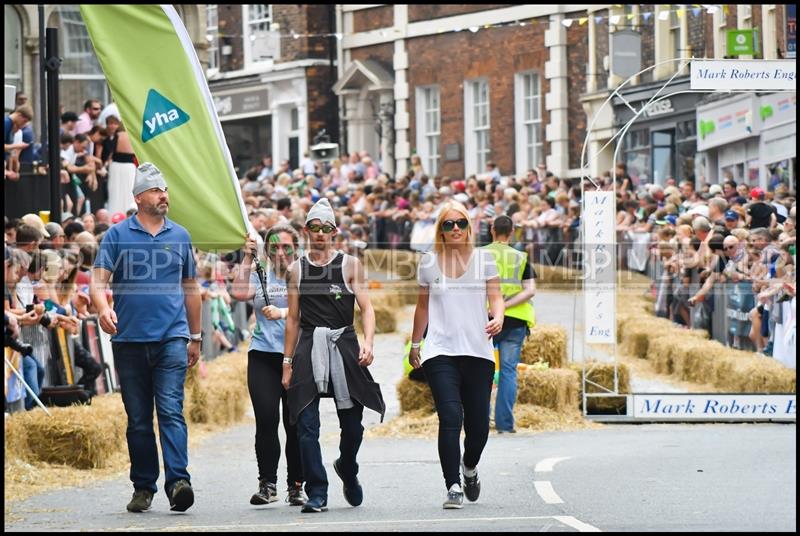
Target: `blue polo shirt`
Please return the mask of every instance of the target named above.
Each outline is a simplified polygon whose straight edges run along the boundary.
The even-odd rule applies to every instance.
[[[186,229],[166,218],[161,229],[154,237],[142,227],[136,215],[110,227],[103,239],[94,266],[108,270],[113,273],[111,287],[114,297],[114,310],[118,318],[117,334],[111,339],[115,342],[154,342],[176,337],[190,337],[182,285],[182,279],[195,278],[195,266],[190,236]]]

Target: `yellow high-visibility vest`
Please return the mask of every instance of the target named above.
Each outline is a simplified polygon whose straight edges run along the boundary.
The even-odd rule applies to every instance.
[[[501,292],[505,300],[506,299],[522,291],[523,287],[521,278],[527,262],[527,253],[521,252],[505,244],[499,242],[495,242],[484,247],[493,253],[500,280]],[[530,301],[526,301],[505,310],[505,316],[522,320],[527,322],[529,328],[535,326],[535,311]]]

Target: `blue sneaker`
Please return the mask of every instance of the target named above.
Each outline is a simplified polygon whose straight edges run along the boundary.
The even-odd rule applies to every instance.
[[[327,505],[327,500],[318,497],[314,497],[307,500],[305,504],[302,506],[301,513],[317,513],[324,512],[328,510]]]
[[[343,482],[343,494],[348,503],[352,506],[359,506],[363,501],[363,490],[356,476],[354,484],[349,487],[340,469],[340,458],[334,461],[333,466],[338,476]]]

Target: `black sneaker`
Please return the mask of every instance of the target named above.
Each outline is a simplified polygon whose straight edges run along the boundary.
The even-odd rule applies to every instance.
[[[443,504],[443,509],[461,509],[463,506],[463,500],[464,494],[461,490],[460,485],[454,483],[449,490],[445,501]]]
[[[315,497],[309,499],[303,506],[301,510],[302,513],[317,513],[324,512],[328,510],[327,505],[327,500]]]
[[[480,483],[476,468],[474,476],[470,477],[466,475],[465,467],[462,463],[462,471],[464,478],[464,493],[470,502],[474,502],[478,500],[480,493]]]
[[[262,480],[259,480],[259,490],[254,494],[252,496],[250,500],[250,504],[255,505],[263,505],[278,501],[276,484]]]
[[[128,503],[127,508],[128,511],[137,513],[149,510],[152,504],[153,494],[150,490],[142,489],[136,489],[133,494],[132,500]]]
[[[174,511],[183,512],[193,505],[194,501],[194,494],[191,486],[188,481],[181,479],[176,482],[173,487],[169,497],[170,505],[170,510]]]
[[[303,487],[301,482],[295,482],[294,484],[289,486],[287,490],[288,494],[286,498],[286,502],[292,506],[302,506],[306,503],[307,499],[303,491]]]
[[[334,461],[333,466],[338,476],[343,482],[343,494],[348,503],[352,506],[359,506],[363,501],[363,489],[356,476],[354,483],[348,486],[348,485],[340,470],[340,458]]]

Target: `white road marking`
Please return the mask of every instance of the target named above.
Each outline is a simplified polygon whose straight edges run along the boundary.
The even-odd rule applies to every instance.
[[[555,457],[551,458],[547,458],[539,462],[535,467],[535,472],[552,472],[554,465],[562,461],[570,459],[572,457]]]
[[[550,481],[534,481],[535,488],[540,497],[548,504],[560,504],[564,502],[556,493],[553,488]]]
[[[555,519],[563,523],[570,524],[560,518],[567,518],[567,516],[526,516],[522,517],[471,517],[455,518],[449,517],[430,519],[405,519],[323,522],[296,522],[273,524],[269,524],[270,530],[297,527],[354,526],[364,525],[371,526],[385,524],[409,524],[462,522],[472,523],[477,522],[518,521],[542,520]],[[250,530],[264,530],[267,526],[265,522],[260,524],[192,525],[173,525],[169,527],[145,527],[109,528],[103,530],[126,532],[146,530],[150,531],[203,530],[213,531]],[[568,517],[575,523],[582,523],[574,518]]]
[[[583,522],[579,520],[572,516],[552,516],[557,520],[572,528],[576,529],[580,532],[603,532],[599,529],[589,524]]]

